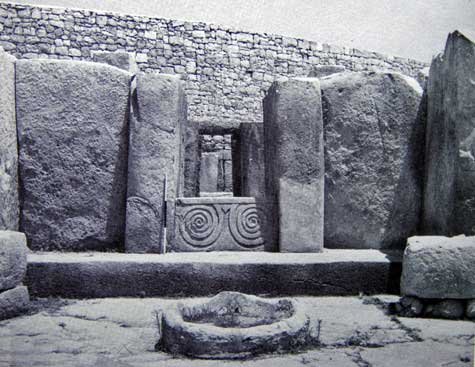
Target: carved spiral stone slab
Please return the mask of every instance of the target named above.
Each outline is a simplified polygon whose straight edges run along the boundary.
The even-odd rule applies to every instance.
[[[187,211],[182,215],[182,219],[179,224],[182,237],[190,246],[202,248],[210,246],[216,241],[220,234],[222,225],[222,219],[219,213],[214,206],[202,205],[195,205],[189,207]]]
[[[230,231],[233,237],[238,244],[245,247],[253,247],[263,245],[264,243],[261,229],[264,227],[265,215],[264,211],[263,211],[252,204],[241,204],[232,209],[230,213],[229,224]]]

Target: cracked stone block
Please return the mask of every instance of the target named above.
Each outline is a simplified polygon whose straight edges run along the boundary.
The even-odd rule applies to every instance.
[[[26,238],[23,233],[11,231],[0,231],[0,291],[10,289],[15,287],[21,283],[26,273],[27,265],[27,253],[28,249],[26,243]]]
[[[17,139],[15,109],[15,57],[8,54],[0,47],[0,149],[0,196],[2,204],[0,210],[0,230],[18,230],[19,226],[19,206],[18,183],[18,162]]]
[[[468,299],[475,298],[475,237],[466,237],[462,235],[450,238],[441,236],[417,236],[409,238],[404,255],[401,282],[401,294],[428,299]]]
[[[264,134],[266,193],[271,219],[266,231],[270,244],[277,244],[280,252],[318,252],[323,250],[323,210],[324,176],[323,130],[321,96],[319,79],[313,78],[301,78],[283,82],[274,82],[268,91],[263,103],[264,113]]]
[[[70,251],[117,249],[123,246],[127,168],[128,109],[131,74],[117,68],[100,63],[64,60],[19,60],[16,64],[16,96],[19,151],[21,203],[21,230],[26,234],[31,250],[66,250]]]
[[[116,52],[96,51],[92,51],[92,57],[93,61],[110,65],[124,70],[134,74],[138,71],[138,67],[136,63],[134,55],[127,52]]]
[[[174,213],[174,198],[182,196],[183,184],[183,160],[184,132],[186,120],[186,100],[183,81],[177,76],[158,74],[145,74],[141,73],[137,76],[131,111],[128,170],[128,182],[125,248],[127,252],[161,252],[164,219],[167,219],[168,237],[170,243],[173,237]],[[165,176],[167,180],[167,191],[165,191]],[[166,198],[168,205],[163,205]]]
[[[0,292],[0,320],[11,318],[19,315],[26,311],[28,307],[29,301],[29,296],[27,287],[23,286],[19,286],[2,292]]]
[[[475,105],[475,44],[456,30],[448,36],[444,53],[434,58],[431,65],[427,87],[427,103],[426,160],[423,221],[424,233],[432,235],[455,235],[462,234],[471,235],[475,234]]]
[[[416,80],[398,73],[372,72],[340,73],[321,78],[321,84],[325,141],[325,247],[334,248],[404,248],[407,237],[416,233],[420,219],[423,157],[424,126],[419,109],[422,94],[422,90]]]

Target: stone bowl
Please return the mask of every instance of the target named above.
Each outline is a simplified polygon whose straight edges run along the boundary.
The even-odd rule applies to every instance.
[[[247,358],[258,354],[289,351],[307,345],[310,339],[310,319],[295,301],[287,299],[275,300],[269,300],[236,292],[221,292],[207,302],[187,307],[182,304],[164,311],[161,320],[161,337],[158,345],[160,349],[173,354],[198,358],[231,359]]]

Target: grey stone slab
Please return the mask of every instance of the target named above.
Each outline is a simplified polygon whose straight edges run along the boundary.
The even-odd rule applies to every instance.
[[[28,268],[26,282],[32,295],[40,297],[55,296],[70,298],[95,298],[125,296],[164,296],[168,297],[213,295],[223,290],[238,291],[250,294],[282,296],[293,295],[357,295],[361,292],[366,294],[399,293],[400,265],[401,259],[397,256],[389,256],[377,250],[325,250],[321,253],[276,253],[260,252],[257,257],[256,252],[206,252],[154,254],[84,253],[37,253],[28,255]]]
[[[325,246],[333,248],[404,248],[407,237],[416,233],[420,219],[423,158],[424,126],[419,114],[422,91],[416,80],[400,74],[379,72],[375,73],[339,73],[321,79],[325,142]]]
[[[191,122],[186,125],[185,134],[184,161],[184,196],[189,197],[194,197],[199,196],[200,176],[200,152],[199,139],[200,137],[198,127]]]
[[[433,59],[427,84],[427,122],[425,159],[426,163],[424,195],[423,227],[426,234],[451,235],[465,234],[470,235],[475,234],[475,132],[475,105],[473,101],[475,97],[475,44],[457,31],[449,34],[444,53]]]
[[[447,299],[445,298],[462,299],[475,298],[475,237],[460,236],[449,238],[441,236],[416,236],[408,239],[408,245],[404,253],[403,270],[401,281],[401,294],[424,298]]]
[[[264,251],[265,239],[263,232],[267,219],[265,208],[258,204],[254,198],[225,196],[213,197],[207,197],[194,198],[180,198],[176,200],[175,235],[174,242],[170,246],[170,250],[175,251]]]
[[[241,192],[242,196],[249,196],[264,200],[265,196],[265,166],[264,147],[263,124],[252,123],[240,124],[240,156],[241,164],[240,168],[241,188]]]
[[[0,231],[0,291],[13,288],[21,283],[26,273],[27,265],[27,253],[28,249],[26,245],[26,238],[23,233],[11,231]]]
[[[205,152],[201,154],[200,165],[200,179],[199,190],[205,192],[218,192],[218,177],[219,153],[211,153]]]
[[[18,230],[19,226],[19,207],[18,184],[18,162],[17,139],[16,124],[15,101],[15,58],[5,52],[0,47],[0,150],[0,195],[2,203],[0,210],[0,230]]]
[[[92,51],[92,58],[94,62],[98,62],[110,65],[122,69],[131,73],[135,73],[138,71],[138,67],[136,63],[134,55],[130,53],[126,52],[118,52],[96,51]]]
[[[177,75],[151,74],[137,74],[137,84],[131,116],[128,170],[128,183],[125,248],[127,252],[161,252],[166,217],[168,230],[167,237],[170,243],[173,237],[174,211],[174,199],[178,196],[182,196],[182,166],[184,134],[186,119],[186,102],[183,83]],[[167,180],[167,190],[165,194],[165,176]],[[165,198],[168,203],[165,216]]]
[[[28,307],[29,302],[29,298],[28,289],[24,286],[17,286],[17,287],[1,292],[0,293],[0,320],[11,318],[19,315],[26,311]]]
[[[303,78],[282,82],[274,82],[268,92],[264,100],[264,132],[266,199],[269,204],[268,212],[270,216],[269,225],[266,230],[266,235],[270,244],[278,245],[278,250],[282,252],[317,252],[323,249],[323,210],[324,176],[323,127],[320,85],[318,79]]]
[[[76,251],[86,249],[117,249],[122,246],[124,229],[127,159],[128,109],[130,74],[117,68],[97,63],[62,60],[18,60],[16,70],[16,92],[22,205],[21,220],[21,230],[26,233],[31,249]]]

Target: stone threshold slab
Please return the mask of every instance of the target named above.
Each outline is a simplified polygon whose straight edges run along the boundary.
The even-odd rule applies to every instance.
[[[224,290],[271,296],[303,295],[314,296],[370,294],[392,293],[399,294],[402,252],[384,253],[378,250],[345,250],[327,249],[320,253],[281,253],[223,252],[151,254],[35,252],[28,255],[28,269],[25,281],[32,296],[43,297],[53,296],[71,298],[136,297],[171,297],[210,296]]]

